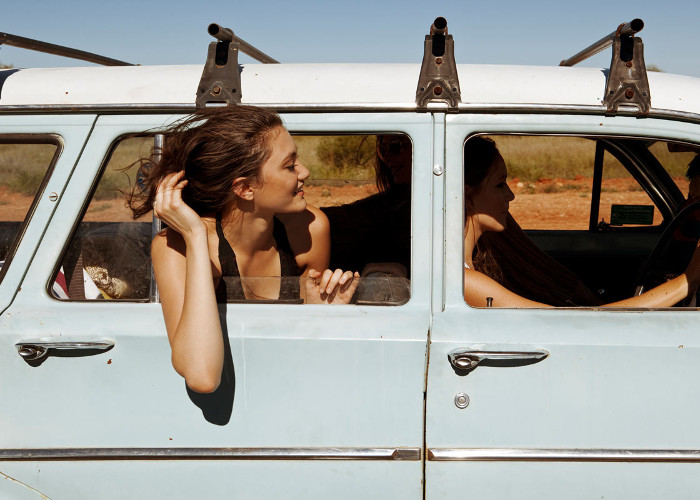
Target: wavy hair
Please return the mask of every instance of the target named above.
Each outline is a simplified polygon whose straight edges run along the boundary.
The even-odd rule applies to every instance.
[[[247,178],[252,185],[260,182],[260,169],[270,156],[270,144],[273,129],[283,126],[281,119],[276,112],[263,108],[238,105],[234,106],[205,108],[176,123],[164,131],[165,137],[164,146],[159,159],[155,153],[149,158],[141,160],[137,176],[138,181],[127,199],[135,219],[149,212],[152,208],[158,184],[165,175],[184,170],[188,183],[182,191],[183,201],[200,215],[221,211],[237,197],[232,188],[234,180],[241,177]]]

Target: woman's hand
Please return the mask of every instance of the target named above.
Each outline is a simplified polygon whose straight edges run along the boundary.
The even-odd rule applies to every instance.
[[[158,185],[154,202],[153,207],[154,216],[160,219],[164,222],[171,228],[181,234],[186,241],[195,233],[206,229],[205,225],[197,213],[182,200],[182,189],[186,186],[188,181],[183,179],[184,175],[184,171],[169,174],[162,179]]]
[[[306,303],[315,304],[348,304],[353,296],[358,285],[360,277],[359,273],[350,271],[343,271],[339,269],[334,270],[326,269],[323,273],[314,269],[310,269],[305,281]]]

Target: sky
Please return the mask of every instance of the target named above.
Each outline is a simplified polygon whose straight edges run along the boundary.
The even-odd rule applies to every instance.
[[[35,0],[28,2],[1,0],[0,31],[92,52],[133,63],[146,65],[203,64],[211,38],[206,27],[213,22],[232,29],[236,35],[279,61],[292,63],[315,62],[421,63],[424,40],[435,17],[444,16],[455,41],[455,56],[458,63],[495,64],[555,65],[613,31],[621,23],[640,17],[646,25],[641,33],[647,66],[654,65],[666,72],[700,77],[700,50],[697,32],[700,28],[700,0],[641,0],[630,2],[550,0],[528,1],[506,0],[476,1],[356,0],[352,2],[290,0],[187,0]],[[0,63],[21,67],[84,66],[88,63],[7,46],[0,46]],[[612,49],[608,49],[579,66],[608,67]],[[240,63],[252,62],[247,56],[241,56]]]

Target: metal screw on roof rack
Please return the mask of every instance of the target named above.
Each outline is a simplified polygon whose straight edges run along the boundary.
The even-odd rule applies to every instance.
[[[419,108],[426,109],[429,103],[438,102],[447,104],[450,111],[457,111],[461,98],[461,94],[454,54],[454,44],[453,37],[447,33],[447,21],[442,17],[437,17],[431,27],[429,35],[426,35],[424,45],[424,54],[416,92],[416,103]]]
[[[207,32],[219,41],[209,43],[208,55],[199,84],[196,97],[196,108],[204,107],[208,104],[224,103],[228,105],[240,103],[242,94],[241,89],[240,71],[238,61],[238,54],[239,50],[259,61],[265,63],[279,63],[277,61],[238,37],[231,30],[213,23],[208,26]]]
[[[651,107],[650,91],[643,53],[643,43],[640,37],[633,36],[644,28],[644,22],[640,19],[633,19],[632,22],[620,24],[616,30],[568,59],[561,61],[560,66],[572,66],[598,53],[612,45],[612,55],[610,68],[607,74],[606,88],[602,102],[606,105],[608,114],[617,114],[620,106],[637,108],[637,116],[643,116],[648,114]]]
[[[76,49],[10,34],[6,33],[0,33],[0,45],[4,44],[26,49],[70,58],[107,66],[133,66],[134,64],[110,58],[96,54]]]

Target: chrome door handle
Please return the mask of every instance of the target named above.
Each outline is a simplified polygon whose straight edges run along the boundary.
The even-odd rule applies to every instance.
[[[523,351],[485,351],[462,349],[456,349],[448,353],[448,358],[451,364],[456,370],[467,371],[472,370],[484,361],[518,364],[531,364],[545,359],[550,353],[545,350]]]
[[[48,355],[50,350],[57,350],[74,351],[79,350],[86,351],[90,350],[95,351],[106,351],[114,347],[115,343],[109,340],[93,341],[57,341],[35,340],[20,341],[15,346],[20,356],[27,361],[32,361],[41,359]]]

